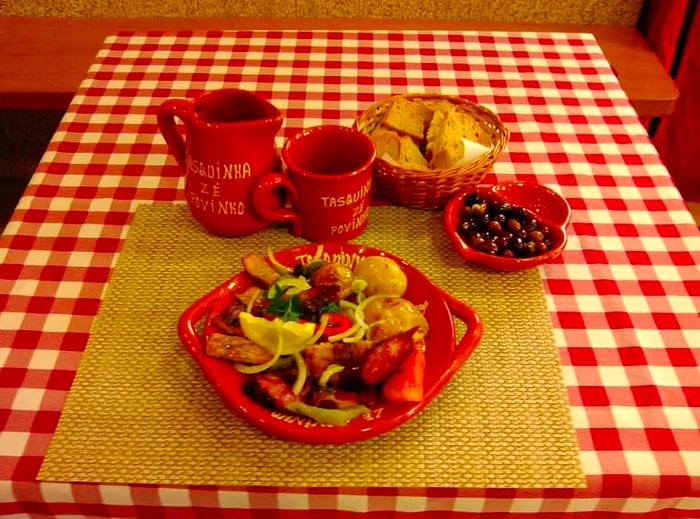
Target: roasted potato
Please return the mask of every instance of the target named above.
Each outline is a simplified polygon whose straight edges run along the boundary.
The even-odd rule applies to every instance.
[[[405,293],[407,286],[407,277],[401,268],[393,259],[383,256],[376,255],[363,258],[354,268],[354,274],[356,278],[364,280],[367,284],[364,293],[367,296],[377,295],[379,294],[401,296]]]
[[[375,341],[391,337],[416,327],[416,331],[413,336],[413,340],[419,340],[425,337],[429,328],[428,322],[420,309],[409,301],[400,297],[380,297],[367,304],[364,310],[364,318],[366,323],[371,325],[368,331],[368,338]]]
[[[347,298],[351,293],[351,287],[353,279],[353,273],[351,269],[344,265],[336,263],[325,263],[313,272],[310,281],[313,286],[321,286],[336,285],[339,287],[338,296],[341,300]]]

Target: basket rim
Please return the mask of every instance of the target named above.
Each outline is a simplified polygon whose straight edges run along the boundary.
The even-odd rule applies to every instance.
[[[501,156],[510,139],[510,131],[498,114],[487,107],[469,99],[456,95],[433,93],[402,93],[387,96],[377,101],[365,109],[355,120],[355,127],[362,132],[368,134],[361,126],[362,122],[370,117],[374,117],[380,110],[388,106],[397,99],[401,98],[408,99],[438,99],[447,100],[457,105],[469,105],[484,113],[497,130],[492,132],[496,136],[494,144],[490,151],[463,164],[449,168],[409,168],[387,161],[380,157],[375,157],[374,161],[382,170],[389,169],[400,170],[400,173],[381,171],[385,175],[393,175],[400,174],[405,177],[414,176],[419,176],[423,179],[429,174],[444,176],[454,175],[491,165]]]

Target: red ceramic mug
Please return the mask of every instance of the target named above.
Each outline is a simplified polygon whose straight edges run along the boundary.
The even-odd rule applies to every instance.
[[[259,216],[252,208],[251,190],[261,176],[272,171],[282,171],[274,137],[283,123],[280,111],[270,103],[251,92],[237,89],[223,89],[206,92],[194,99],[168,99],[159,108],[157,114],[159,128],[172,154],[185,175],[185,196],[193,217],[212,233],[225,236],[241,236],[254,233],[270,226],[270,221]],[[256,202],[271,207],[282,207],[282,202],[278,193],[270,192],[265,196],[258,195]],[[176,124],[176,117],[183,122],[187,139],[183,138]]]
[[[370,138],[355,129],[343,126],[323,125],[304,130],[288,140],[281,151],[287,175],[272,173],[261,176],[253,196],[255,207],[262,217],[277,222],[290,222],[292,234],[300,235],[313,242],[334,241],[346,241],[356,237],[364,231],[368,222],[373,160],[375,156],[375,147]],[[279,187],[288,192],[292,208],[274,208],[264,203]]]

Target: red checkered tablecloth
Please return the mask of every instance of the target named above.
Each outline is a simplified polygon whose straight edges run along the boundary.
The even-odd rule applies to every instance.
[[[585,34],[383,31],[124,32],[107,39],[59,127],[0,242],[0,516],[209,517],[235,512],[235,517],[310,517],[315,509],[330,519],[371,511],[382,517],[416,511],[436,517],[547,513],[551,516],[594,517],[700,517],[700,234],[592,35]],[[186,97],[225,86],[254,90],[280,108],[285,117],[280,143],[299,129],[321,123],[350,124],[365,107],[388,94],[425,91],[464,96],[496,111],[512,131],[508,149],[484,182],[515,178],[543,182],[565,195],[574,209],[569,242],[564,255],[542,271],[588,489],[227,488],[43,483],[36,478],[74,377],[94,319],[137,203],[183,201],[183,179],[156,127],[155,108],[168,97]]]

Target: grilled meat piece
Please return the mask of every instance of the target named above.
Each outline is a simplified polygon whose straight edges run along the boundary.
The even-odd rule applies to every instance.
[[[360,341],[353,343],[347,343],[341,342],[331,343],[327,342],[319,343],[307,346],[304,352],[304,357],[310,376],[317,379],[330,364],[339,364],[348,367],[355,367],[360,365],[367,351],[372,348],[372,342],[368,341]]]
[[[293,393],[291,388],[282,377],[275,373],[264,373],[258,375],[248,383],[245,387],[246,392],[255,400],[270,408],[283,412],[289,410],[290,404],[301,401],[301,398]]]
[[[239,320],[239,314],[246,309],[246,305],[241,302],[236,300],[223,311],[211,317],[211,322],[219,328],[223,332],[229,335],[243,335]]]
[[[370,349],[364,357],[360,368],[362,380],[368,385],[372,386],[386,380],[399,364],[410,352],[414,347],[412,337],[415,331],[415,327],[400,334],[378,342]]]
[[[323,311],[323,307],[331,303],[339,303],[340,298],[339,295],[340,289],[339,285],[333,284],[315,286],[296,295],[301,304],[301,318],[318,322]]]
[[[207,341],[205,351],[208,355],[233,361],[251,365],[261,364],[270,360],[274,356],[271,352],[242,336],[218,334],[211,335]]]

